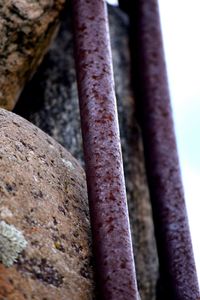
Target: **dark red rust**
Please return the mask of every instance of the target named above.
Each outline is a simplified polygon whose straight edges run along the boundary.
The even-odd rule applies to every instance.
[[[161,30],[157,0],[137,0],[129,2],[129,12],[134,1],[134,6],[131,14],[133,49],[133,55],[135,59],[134,67],[136,71],[135,76],[136,84],[136,93],[140,109],[143,132],[146,161],[147,170],[153,210],[159,257],[160,261],[161,281],[165,292],[160,294],[158,299],[188,300],[195,300],[199,299],[199,289],[196,270],[194,260],[190,234],[179,165],[172,115],[163,47]]]
[[[78,83],[82,129],[89,199],[92,230],[93,236],[94,251],[96,262],[98,284],[100,292],[100,299],[111,300],[122,300],[138,299],[135,271],[129,225],[124,179],[121,152],[114,86],[107,14],[104,0],[72,0],[73,5],[75,34],[75,45]]]

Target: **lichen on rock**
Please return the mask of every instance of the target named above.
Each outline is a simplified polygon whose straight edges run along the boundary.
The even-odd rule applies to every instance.
[[[44,299],[53,300],[63,300],[67,299],[74,300],[94,300],[94,286],[91,244],[91,235],[85,173],[79,164],[68,151],[31,123],[16,115],[0,108],[0,134],[1,138],[0,157],[0,247],[0,298],[9,300],[18,299],[22,300],[29,299],[40,300]]]
[[[22,232],[18,230],[15,226],[7,224],[3,221],[0,221],[0,260],[5,266],[9,267],[13,265],[13,264],[16,260],[19,254],[26,248],[27,244],[27,242]]]

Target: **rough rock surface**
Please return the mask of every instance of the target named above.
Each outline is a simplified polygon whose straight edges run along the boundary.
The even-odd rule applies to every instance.
[[[109,12],[110,28],[116,90],[121,136],[126,182],[132,234],[135,253],[136,266],[139,289],[142,300],[154,300],[158,275],[158,265],[150,203],[145,171],[141,133],[136,118],[135,106],[130,77],[130,59],[128,33],[129,26],[127,17],[117,8],[109,7]],[[79,116],[78,99],[73,54],[73,45],[69,14],[66,12],[59,34],[45,58],[36,75],[25,90],[15,111],[22,115],[41,128],[57,140],[73,154],[79,161],[83,163],[82,145]],[[27,98],[29,102],[27,105]]]
[[[93,274],[91,264],[90,228],[89,223],[86,186],[84,172],[76,160],[60,145],[32,124],[10,112],[0,109],[0,134],[1,138],[0,159],[0,227],[6,224],[11,225],[23,235],[26,241],[25,248],[18,256],[17,260],[10,267],[6,267],[6,262],[0,264],[0,300],[23,300],[27,299],[42,300],[85,300],[93,299]],[[11,246],[16,244],[15,233],[7,232],[7,246],[5,240],[6,231],[0,230],[0,250],[6,252],[6,257],[12,258]],[[22,238],[18,234],[17,239]]]
[[[0,0],[0,75],[0,107],[11,109],[13,108],[25,83],[29,79],[40,63],[57,27],[59,15],[64,5],[65,0]]]

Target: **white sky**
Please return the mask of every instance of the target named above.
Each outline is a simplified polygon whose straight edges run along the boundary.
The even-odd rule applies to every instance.
[[[109,4],[116,5],[118,5],[118,0],[106,0]]]
[[[200,282],[200,187],[200,96],[200,19],[200,0],[158,0],[159,2],[162,27],[167,65],[170,90],[174,115],[175,127],[182,173],[184,187],[192,238],[195,257],[198,275]],[[107,0],[111,4],[116,4],[117,0]]]

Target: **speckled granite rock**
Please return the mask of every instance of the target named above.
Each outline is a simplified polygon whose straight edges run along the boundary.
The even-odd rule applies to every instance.
[[[143,149],[140,129],[136,120],[133,93],[131,89],[130,74],[130,59],[128,33],[128,21],[125,15],[117,8],[109,7],[109,16],[114,69],[120,126],[123,154],[131,227],[135,252],[136,266],[139,289],[142,300],[154,300],[158,275],[158,265],[150,203],[144,164]],[[58,36],[55,42],[46,56],[37,74],[25,90],[15,111],[20,113],[52,136],[71,152],[80,162],[83,162],[82,146],[76,81],[73,54],[72,35],[70,29],[70,20],[66,12],[66,16]],[[30,105],[26,105],[27,98]]]
[[[86,300],[93,299],[93,291],[94,287],[91,263],[90,229],[88,213],[87,196],[84,171],[77,162],[65,149],[44,133],[30,123],[10,112],[0,109],[0,133],[1,139],[0,160],[0,259],[4,258],[0,266],[0,300],[23,300],[27,299],[42,300]],[[21,245],[23,239],[23,246],[17,254],[16,246]],[[15,254],[17,259],[13,261]]]
[[[14,106],[19,95],[26,82],[31,76],[41,61],[58,25],[58,17],[64,5],[65,0],[0,0],[0,71],[1,75],[0,80],[0,107],[6,108],[11,110]]]

